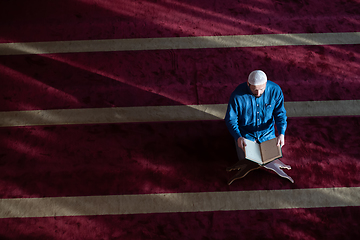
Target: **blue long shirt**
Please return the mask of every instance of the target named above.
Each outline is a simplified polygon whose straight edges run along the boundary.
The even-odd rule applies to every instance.
[[[253,141],[258,140],[259,142],[263,142],[275,138],[275,124],[279,134],[284,134],[287,126],[287,120],[286,111],[284,107],[284,97],[281,88],[275,83],[268,80],[264,93],[258,98],[254,96],[246,82],[238,86],[232,94],[230,98],[225,118],[226,125],[229,131],[236,141],[240,136]]]

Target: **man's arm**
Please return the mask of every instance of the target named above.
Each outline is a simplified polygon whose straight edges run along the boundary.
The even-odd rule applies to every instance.
[[[287,126],[287,120],[286,111],[284,107],[284,99],[282,91],[281,92],[281,88],[277,99],[276,104],[274,111],[274,117],[276,126],[279,134],[277,138],[277,145],[282,147],[285,143],[285,133]]]
[[[239,116],[238,110],[238,106],[232,96],[229,102],[226,114],[225,119],[226,124],[229,131],[236,141],[237,144],[239,148],[241,148],[245,153],[245,147],[246,145],[245,140],[242,136],[239,129],[238,114]]]
[[[228,129],[230,133],[234,138],[236,141],[242,136],[239,129],[238,114],[238,107],[236,103],[235,102],[233,97],[231,97],[231,98],[228,105],[227,110],[225,117],[225,122]]]

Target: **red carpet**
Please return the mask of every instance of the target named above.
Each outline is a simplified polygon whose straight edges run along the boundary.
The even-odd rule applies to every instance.
[[[360,69],[358,65],[360,61],[360,49],[358,45],[348,45],[344,46],[315,46],[269,47],[234,49],[218,49],[149,51],[63,54],[51,55],[0,56],[0,76],[4,81],[5,86],[0,89],[0,111],[21,110],[71,108],[96,107],[119,107],[165,105],[227,103],[231,93],[238,84],[246,80],[250,70],[261,68],[267,73],[269,78],[278,83],[282,87],[286,101],[333,100],[346,100],[357,99],[360,91]]]
[[[360,187],[360,169],[359,154],[360,144],[359,117],[289,118],[283,162],[292,166],[292,171],[284,170],[295,180],[294,184],[270,171],[256,170],[227,187],[227,181],[232,175],[224,169],[237,161],[233,141],[223,121],[210,121],[128,124],[118,124],[0,128],[0,198],[14,198],[193,192],[348,187]],[[224,104],[237,85],[246,79],[251,70],[261,68],[283,89],[286,101],[349,100],[359,99],[360,83],[360,45],[336,45],[330,46],[306,46],[148,51],[7,56],[0,56],[0,111],[173,105],[192,104]],[[360,30],[360,4],[356,1],[299,1],[272,0],[244,1],[174,1],[133,1],[129,0],[107,1],[88,0],[70,1],[40,1],[33,2],[18,0],[0,2],[0,42],[63,41],[76,40],[226,35],[296,33],[355,32]],[[148,214],[101,216],[0,219],[0,239],[291,239],[358,239],[360,235],[358,228],[360,206],[328,208]]]
[[[0,11],[1,34],[0,42],[62,41],[67,40],[100,39],[135,38],[198,36],[280,33],[293,33],[350,32],[359,30],[359,18],[360,7],[357,1],[353,0],[346,1],[342,0],[325,1],[321,0],[310,1],[304,0],[264,0],[250,0],[240,1],[225,0],[221,1],[211,0],[143,0],[137,1],[127,0],[105,1],[89,0],[73,1],[69,0],[55,1],[40,0],[30,3],[25,0],[18,0],[14,1],[2,1]]]
[[[283,162],[290,164],[293,168],[289,173],[295,181],[294,185],[271,172],[267,173],[262,170],[252,172],[245,178],[229,187],[226,183],[232,174],[226,173],[225,168],[235,163],[237,159],[232,139],[227,132],[223,121],[126,124],[67,126],[7,128],[1,128],[1,147],[3,172],[0,190],[2,198],[96,195],[160,193],[171,192],[192,192],[275,189],[328,187],[350,187],[359,186],[360,180],[359,172],[358,150],[360,146],[360,136],[352,134],[359,131],[359,117],[337,117],[335,118],[304,118],[290,119],[286,138],[287,142],[283,149]]]

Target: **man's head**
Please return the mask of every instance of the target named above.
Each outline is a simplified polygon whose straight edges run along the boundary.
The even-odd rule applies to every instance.
[[[266,88],[267,78],[266,74],[262,71],[260,70],[256,70],[252,72],[249,75],[247,83],[252,93],[255,97],[260,97],[264,92]]]

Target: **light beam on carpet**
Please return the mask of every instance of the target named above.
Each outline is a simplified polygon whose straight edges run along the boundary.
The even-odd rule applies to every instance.
[[[360,44],[360,32],[345,32],[343,33],[314,33],[292,34],[272,34],[250,35],[214,36],[188,37],[166,38],[148,38],[126,39],[94,40],[63,41],[43,42],[15,43],[0,43],[0,55],[42,54],[63,53],[86,52],[130,51],[149,50],[184,49],[228,48],[259,47],[272,46],[321,45],[358,44]]]
[[[147,194],[73,197],[24,198],[6,199],[0,199],[0,218],[17,218],[40,217],[69,216],[110,215],[135,214],[162,213],[195,212],[222,211],[256,210],[277,209],[312,208],[337,207],[360,206],[360,187],[340,187],[338,188],[323,188],[257,191],[206,192],[181,193]]]
[[[0,112],[0,127],[23,126],[52,125],[88,124],[148,122],[186,121],[223,120],[226,112],[227,104],[210,104],[208,105],[188,105],[166,106],[125,107],[102,108],[66,109],[40,110]],[[360,116],[360,100],[341,100],[337,101],[319,101],[297,102],[285,102],[285,107],[288,117],[309,117],[332,116]]]

